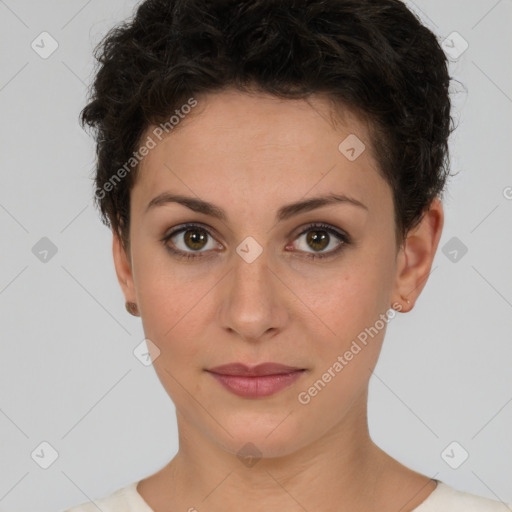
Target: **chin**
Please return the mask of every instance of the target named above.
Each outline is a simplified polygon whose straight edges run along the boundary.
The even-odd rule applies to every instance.
[[[283,457],[293,453],[308,443],[306,438],[307,434],[304,430],[304,422],[300,423],[286,412],[278,415],[269,415],[264,419],[260,413],[257,419],[238,417],[236,422],[230,421],[221,422],[232,436],[228,435],[223,429],[216,429],[217,437],[216,442],[229,452],[237,455],[243,461],[244,457],[255,458],[270,458]]]

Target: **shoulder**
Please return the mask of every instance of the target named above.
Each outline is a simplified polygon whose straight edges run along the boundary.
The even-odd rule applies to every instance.
[[[138,482],[132,482],[109,495],[90,501],[84,502],[61,512],[98,512],[99,509],[103,512],[154,512],[137,491],[137,486]]]
[[[438,480],[437,488],[428,496],[428,498],[411,512],[512,512],[512,505],[466,492],[458,490]]]

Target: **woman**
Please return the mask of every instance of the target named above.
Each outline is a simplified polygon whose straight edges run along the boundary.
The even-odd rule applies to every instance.
[[[176,406],[180,450],[163,469],[98,501],[71,508],[72,512],[129,510],[149,512],[242,510],[427,512],[434,511],[502,511],[503,503],[465,493],[402,465],[377,446],[370,437],[367,422],[368,383],[379,356],[388,322],[411,310],[426,283],[443,229],[441,194],[446,183],[450,122],[449,77],[444,55],[434,35],[398,0],[262,1],[148,1],[141,3],[133,20],[112,30],[99,47],[99,64],[91,100],[82,113],[82,122],[96,129],[98,155],[95,197],[105,223],[112,228],[115,269],[130,313],[141,317],[150,357],[161,382]]]

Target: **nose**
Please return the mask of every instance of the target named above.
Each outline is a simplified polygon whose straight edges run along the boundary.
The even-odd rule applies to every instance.
[[[282,330],[288,318],[286,303],[286,288],[276,275],[276,271],[269,267],[265,249],[255,260],[249,263],[237,254],[233,254],[232,270],[226,278],[221,291],[222,295],[220,302],[220,316],[223,328],[242,339],[253,342],[274,336]]]

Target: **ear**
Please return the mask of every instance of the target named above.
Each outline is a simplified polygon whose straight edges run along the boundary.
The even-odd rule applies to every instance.
[[[112,245],[114,263],[116,274],[125,298],[127,302],[136,302],[136,298],[131,263],[131,259],[124,248],[119,236],[117,233],[113,232],[113,247]],[[131,251],[128,247],[127,252]]]
[[[421,292],[427,281],[442,232],[444,221],[444,214],[441,201],[436,197],[432,202],[429,208],[424,214],[418,225],[409,232],[397,256],[397,271],[393,295],[396,302],[402,304],[402,312],[410,311]]]

